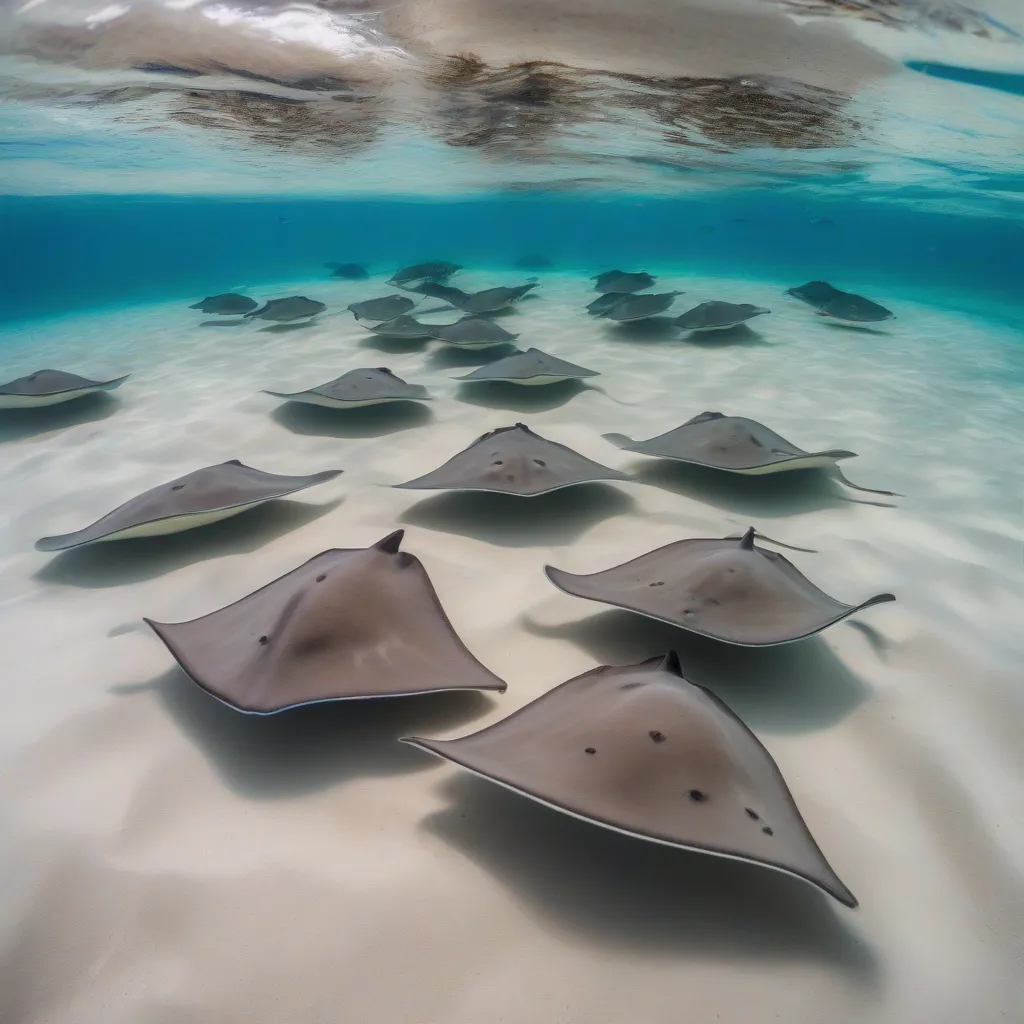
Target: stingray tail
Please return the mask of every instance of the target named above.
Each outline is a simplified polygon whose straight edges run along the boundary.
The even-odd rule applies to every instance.
[[[809,553],[818,553],[818,549],[811,549],[788,544],[769,537],[758,531],[753,527],[753,537],[759,540],[767,542],[777,546],[791,550]],[[731,534],[727,539],[742,539],[743,535],[737,534]]]
[[[835,467],[834,472],[837,478],[844,484],[852,489],[859,491],[887,496],[891,496],[902,497],[903,495],[899,493],[886,490],[867,488],[853,483],[844,475],[839,467]]]

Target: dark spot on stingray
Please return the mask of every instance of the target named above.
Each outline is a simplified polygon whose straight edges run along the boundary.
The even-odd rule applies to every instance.
[[[690,799],[695,802],[704,802],[707,798],[705,793],[698,789],[691,789],[688,794]]]
[[[540,467],[544,468],[545,466],[546,468],[546,463],[542,460],[538,459],[533,459],[534,463]]]
[[[259,637],[258,641],[260,645],[266,645],[269,641],[268,636],[264,635]]]
[[[745,812],[750,819],[755,820],[759,820],[759,816],[757,812],[749,808],[745,808]]]
[[[666,738],[664,734],[657,730],[651,730],[649,733],[650,738],[657,743],[663,742]]]
[[[585,753],[590,754],[592,754],[591,755],[596,753],[596,749],[592,747],[588,747],[586,748],[585,749]]]
[[[326,575],[322,574],[316,577],[316,582],[322,582],[326,579]]]
[[[655,587],[664,586],[664,581],[658,581],[656,582],[652,582],[648,585],[651,587]]]
[[[642,687],[647,684],[637,681],[635,682],[629,682],[624,684],[619,688],[622,690],[630,690]]]
[[[764,826],[762,829],[762,832],[767,835],[770,836],[774,835],[773,829],[768,826]]]
[[[186,486],[183,484],[180,484],[172,486],[172,491],[178,491],[184,488]]]
[[[496,460],[491,464],[498,466],[503,465],[503,461],[501,460]]]

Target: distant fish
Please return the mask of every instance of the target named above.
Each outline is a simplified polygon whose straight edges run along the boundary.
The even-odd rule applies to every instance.
[[[336,263],[329,263],[325,265],[331,270],[330,277],[335,278],[349,280],[364,280],[368,278],[367,268],[363,264],[355,263],[340,264]]]
[[[259,304],[250,297],[235,293],[224,293],[207,297],[188,308],[198,310],[205,314],[225,315],[223,316],[244,314],[256,309]]]

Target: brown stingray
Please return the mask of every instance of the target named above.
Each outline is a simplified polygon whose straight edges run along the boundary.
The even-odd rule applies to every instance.
[[[0,410],[47,407],[76,399],[89,394],[117,389],[129,376],[127,375],[105,381],[97,381],[62,371],[50,369],[43,369],[0,385]]]
[[[160,536],[184,531],[236,515],[266,502],[336,478],[343,471],[331,470],[305,476],[289,476],[266,473],[233,461],[203,468],[149,490],[123,504],[84,529],[68,534],[45,537],[36,542],[36,549],[44,551],[63,550],[101,541]]]
[[[775,761],[753,733],[714,693],[685,679],[675,653],[629,666],[602,666],[568,680],[504,719],[471,735],[448,741],[406,737],[405,741],[555,810],[635,838],[768,867],[810,882],[851,908],[858,900],[831,868],[808,829]]]
[[[465,647],[449,622],[420,559],[399,549],[404,532],[400,529],[368,548],[328,550],[233,604],[191,621],[167,624],[145,618],[193,682],[228,705],[248,713],[267,714],[310,703],[361,698],[402,696],[449,690],[505,690],[507,684],[484,667]]]
[[[895,492],[864,488],[849,481],[836,465],[839,460],[856,457],[856,453],[846,450],[832,449],[815,452],[804,451],[757,421],[743,417],[726,416],[720,412],[705,411],[675,429],[644,441],[637,441],[625,435],[612,433],[601,436],[624,450],[713,469],[745,475],[766,475],[795,470],[830,469],[835,477],[853,489],[897,497]]]
[[[385,367],[372,368],[361,368],[350,371],[331,381],[307,390],[294,393],[283,393],[267,390],[263,393],[291,401],[337,409],[351,409],[391,402],[428,400],[430,397],[425,386],[407,383]]]
[[[429,474],[395,486],[407,489],[485,491],[533,497],[577,484],[605,480],[630,480],[627,475],[589,460],[567,447],[548,440],[535,433],[521,422],[514,426],[495,429],[484,435]]]
[[[600,374],[596,372],[545,353],[534,347],[522,352],[517,352],[454,379],[471,382],[501,381],[525,385],[543,385],[572,379],[589,378]]]
[[[751,528],[740,538],[682,540],[662,547],[607,570],[588,575],[575,575],[547,565],[544,571],[551,582],[563,592],[635,612],[704,636],[742,646],[772,646],[806,638],[868,607],[896,599],[890,593],[878,594],[855,606],[843,604],[821,591],[781,554],[754,546],[755,529]]]

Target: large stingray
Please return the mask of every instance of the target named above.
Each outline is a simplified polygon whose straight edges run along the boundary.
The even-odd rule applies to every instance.
[[[404,287],[425,282],[438,282],[445,281],[462,268],[458,265],[443,261],[432,261],[405,267],[396,272],[388,282],[391,286]]]
[[[622,298],[598,315],[616,322],[624,323],[636,321],[659,315],[667,310],[674,302],[676,297],[684,293],[676,291],[667,293],[631,295]]]
[[[483,435],[433,472],[396,486],[404,489],[482,491],[534,497],[577,484],[605,480],[630,480],[627,475],[594,462],[565,446],[548,440],[535,433],[521,422],[514,426],[495,429]]]
[[[46,407],[70,401],[97,392],[115,390],[128,378],[129,374],[106,381],[97,381],[74,374],[52,369],[43,369],[0,385],[0,410],[7,410]]]
[[[473,734],[448,741],[404,736],[403,741],[435,754],[467,770],[562,813],[638,839],[755,864],[781,871],[814,884],[850,908],[858,902],[832,869],[808,829],[777,765],[767,750],[734,712],[710,691],[685,679],[677,656],[673,653],[629,666],[600,666],[562,683],[504,719]]]
[[[769,309],[745,303],[737,304],[720,301],[708,301],[700,304],[687,311],[675,319],[675,323],[684,330],[699,331],[710,331],[727,329],[746,322],[756,316],[771,313]]]
[[[245,314],[245,318],[258,318],[281,323],[288,323],[313,317],[324,311],[327,307],[324,303],[301,296],[290,296],[285,298],[269,300],[262,308]]]
[[[422,324],[413,317],[403,314],[390,320],[377,323],[363,323],[362,325],[368,330],[379,335],[389,337],[401,339],[413,339],[433,337],[434,325]]]
[[[496,287],[473,293],[461,293],[450,297],[447,301],[462,311],[472,315],[479,315],[500,312],[517,302],[538,285],[534,281],[520,286],[510,287]],[[456,289],[445,289],[450,292],[456,292]]]
[[[307,390],[294,393],[284,393],[268,390],[263,393],[290,401],[337,409],[351,409],[393,402],[426,400],[430,397],[425,386],[407,383],[385,367],[372,368],[360,368],[350,371],[331,381]]]
[[[629,273],[618,270],[604,272],[593,278],[596,290],[602,293],[632,293],[641,291],[655,284],[656,279],[646,272]]]
[[[132,499],[83,529],[72,533],[41,538],[35,545],[38,550],[55,551],[78,547],[96,542],[166,535],[184,531],[234,516],[264,503],[330,480],[341,474],[342,470],[331,470],[305,476],[289,476],[266,473],[232,460],[222,464],[206,467],[151,489]]]
[[[600,295],[585,307],[588,313],[593,316],[598,316],[602,315],[611,309],[621,300],[628,297],[629,293],[619,292],[608,292]]]
[[[857,453],[840,449],[831,449],[813,452],[804,451],[759,422],[745,417],[727,416],[719,412],[705,411],[669,432],[639,442],[623,434],[611,433],[601,436],[624,450],[708,468],[746,475],[758,476],[798,470],[827,469],[849,487],[870,493],[897,496],[894,492],[861,487],[849,481],[836,464],[839,460],[856,457]]]
[[[870,323],[879,322],[894,318],[895,314],[883,306],[857,294],[842,291],[823,281],[813,281],[804,285],[788,290],[788,294],[805,302],[821,315],[858,323]]]
[[[835,600],[815,586],[781,554],[754,546],[755,529],[751,528],[740,538],[680,540],[603,571],[581,577],[547,565],[544,570],[550,581],[565,593],[629,610],[707,637],[742,646],[771,646],[795,641],[815,634],[865,608],[895,599],[891,593],[878,594],[853,607]]]
[[[456,634],[418,557],[399,550],[404,531],[399,530],[367,548],[327,550],[239,601],[200,618],[180,623],[161,623],[146,619],[183,669],[199,686],[236,710],[266,715],[305,704],[348,699],[403,696],[450,690],[505,690],[507,684],[483,666],[467,649]]]
[[[361,320],[388,321],[408,312],[415,305],[414,301],[406,296],[394,294],[384,297],[360,301],[351,304],[346,308]]]
[[[515,341],[520,335],[509,332],[491,320],[481,317],[463,317],[454,324],[435,326],[432,330],[432,337],[455,347],[472,350],[492,347],[509,343]]]
[[[517,352],[454,379],[471,382],[499,381],[528,386],[536,386],[595,376],[599,373],[550,355],[536,348],[531,348],[523,352]]]
[[[257,308],[258,302],[247,296],[235,293],[224,293],[207,297],[195,304],[189,306],[190,309],[198,310],[205,314],[211,314],[228,316],[244,314]]]

